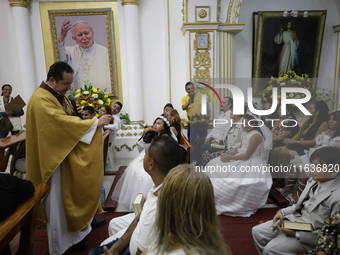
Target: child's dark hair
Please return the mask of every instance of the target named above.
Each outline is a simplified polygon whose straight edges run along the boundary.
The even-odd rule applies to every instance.
[[[164,128],[160,133],[159,135],[163,135],[166,134],[171,137],[171,132],[170,128],[167,124],[162,118],[158,117],[159,118],[156,118],[153,124],[154,125],[158,119],[159,119],[163,121],[163,128]]]
[[[94,114],[95,112],[94,107],[89,106],[85,106],[83,109],[83,111],[87,110],[90,114]]]
[[[167,103],[164,107],[163,110],[167,107],[172,107],[170,108],[174,109],[173,105],[171,103]]]
[[[320,163],[323,164],[331,165],[335,168],[333,169],[339,169],[340,165],[340,150],[336,147],[322,147],[324,148],[320,148],[314,151],[310,157],[310,162],[312,163],[314,160],[319,159]]]

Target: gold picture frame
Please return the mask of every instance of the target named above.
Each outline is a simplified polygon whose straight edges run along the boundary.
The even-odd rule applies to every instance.
[[[59,54],[58,39],[62,22],[67,19],[71,20],[71,25],[77,20],[84,20],[93,26],[94,36],[94,41],[104,47],[107,47],[108,60],[110,73],[109,76],[111,84],[107,91],[110,97],[123,101],[122,95],[121,74],[119,40],[117,2],[45,2],[40,4],[40,10],[45,53],[46,69],[56,61],[60,60]],[[69,35],[65,38],[65,46],[72,41],[73,45],[76,45]],[[95,87],[103,88],[95,84],[91,84]],[[67,43],[66,39],[70,40]]]
[[[261,96],[264,89],[268,86],[268,82],[271,77],[279,77],[285,74],[283,70],[288,69],[295,71],[298,75],[307,74],[316,82],[318,75],[322,44],[327,12],[326,10],[308,11],[303,10],[294,13],[288,12],[287,17],[283,17],[284,11],[262,11],[253,13],[253,73],[252,78],[253,94],[256,96]],[[293,42],[297,41],[294,47],[289,50],[297,53],[291,53],[290,59],[295,62],[284,69],[282,62],[285,57],[284,47],[290,47],[285,45],[284,40],[280,41],[276,39],[281,31],[290,31]],[[290,29],[287,28],[290,21]],[[294,43],[290,42],[291,46]],[[316,86],[316,83],[312,85]]]

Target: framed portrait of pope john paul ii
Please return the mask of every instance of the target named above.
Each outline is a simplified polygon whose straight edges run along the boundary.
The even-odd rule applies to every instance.
[[[86,85],[90,85],[101,90],[105,90],[114,98],[121,99],[120,72],[118,65],[120,60],[116,53],[118,41],[114,30],[118,30],[118,26],[114,26],[114,21],[112,8],[106,8],[58,9],[47,9],[48,20],[53,58],[52,63],[56,61],[64,61],[71,65],[74,71],[74,78],[71,86],[72,90],[76,90]],[[46,58],[47,67],[49,64]]]
[[[323,37],[327,11],[303,11],[292,13],[286,11],[287,17],[284,17],[284,11],[262,11],[253,13],[253,69],[252,73],[253,81],[253,92],[255,96],[261,96],[263,90],[268,86],[268,82],[271,77],[283,77],[289,70],[293,71],[298,75],[306,74],[313,78],[318,78],[318,73]]]

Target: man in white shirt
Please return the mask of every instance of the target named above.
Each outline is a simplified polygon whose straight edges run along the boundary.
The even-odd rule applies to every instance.
[[[222,101],[222,106],[221,110],[224,112],[217,118],[220,119],[227,120],[229,125],[230,125],[229,120],[230,122],[230,108],[233,104],[233,99],[230,97],[224,97]],[[223,124],[217,124],[213,129],[207,136],[204,142],[204,144],[208,144],[213,140],[217,139],[223,132],[227,126],[227,123]]]
[[[61,27],[61,32],[58,38],[58,44],[60,60],[69,64],[74,69],[74,79],[71,87],[75,90],[81,88],[84,84],[84,82],[89,81],[94,87],[102,89],[107,88],[109,93],[111,90],[111,86],[110,69],[108,49],[105,47],[94,42],[94,32],[89,24],[85,21],[79,20],[72,25],[69,20],[65,20]],[[78,44],[73,46],[65,46],[65,39],[69,30],[72,32],[72,39]]]
[[[143,210],[139,216],[135,218],[133,213],[120,217],[115,218],[110,221],[109,230],[110,237],[101,244],[108,247],[113,254],[126,254],[125,252],[128,246],[131,255],[140,254],[145,250],[152,240],[151,231],[154,224],[157,208],[157,196],[165,177],[170,170],[179,164],[183,163],[181,160],[185,151],[175,140],[168,136],[157,136],[146,149],[143,163],[144,169],[151,177],[154,183],[154,186],[148,194]],[[102,246],[90,251],[89,255],[102,254],[103,252],[103,246]]]

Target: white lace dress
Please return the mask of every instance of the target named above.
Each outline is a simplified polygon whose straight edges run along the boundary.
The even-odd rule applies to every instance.
[[[146,196],[152,187],[153,183],[152,179],[148,173],[144,170],[143,165],[143,160],[145,153],[144,149],[128,166],[124,173],[118,182],[112,195],[112,199],[117,201],[118,203],[133,212],[133,208],[132,204],[134,200],[139,193],[143,193],[144,196]]]
[[[332,138],[328,135],[330,130],[326,130],[316,137],[316,146],[318,146],[313,152],[318,149],[325,147],[336,147],[340,146],[340,136],[339,136]],[[291,163],[301,170],[303,169],[310,178],[309,170],[310,166],[310,162],[309,157],[310,157],[309,152],[305,151],[307,153],[301,156],[296,155],[290,162]]]
[[[262,173],[262,166],[267,166],[267,163],[263,154],[264,150],[264,142],[262,142],[255,150],[254,152],[248,160],[239,160],[232,162],[222,162],[219,157],[210,161],[207,166],[223,167],[231,169],[234,169],[234,173],[226,172],[219,174],[211,174],[211,181],[214,189],[216,209],[218,215],[226,215],[233,216],[248,217],[253,214],[266,203],[272,184],[271,174],[267,171]],[[256,134],[261,134],[257,131],[253,130],[243,134],[242,145],[238,154],[244,154],[248,147],[251,137]]]

